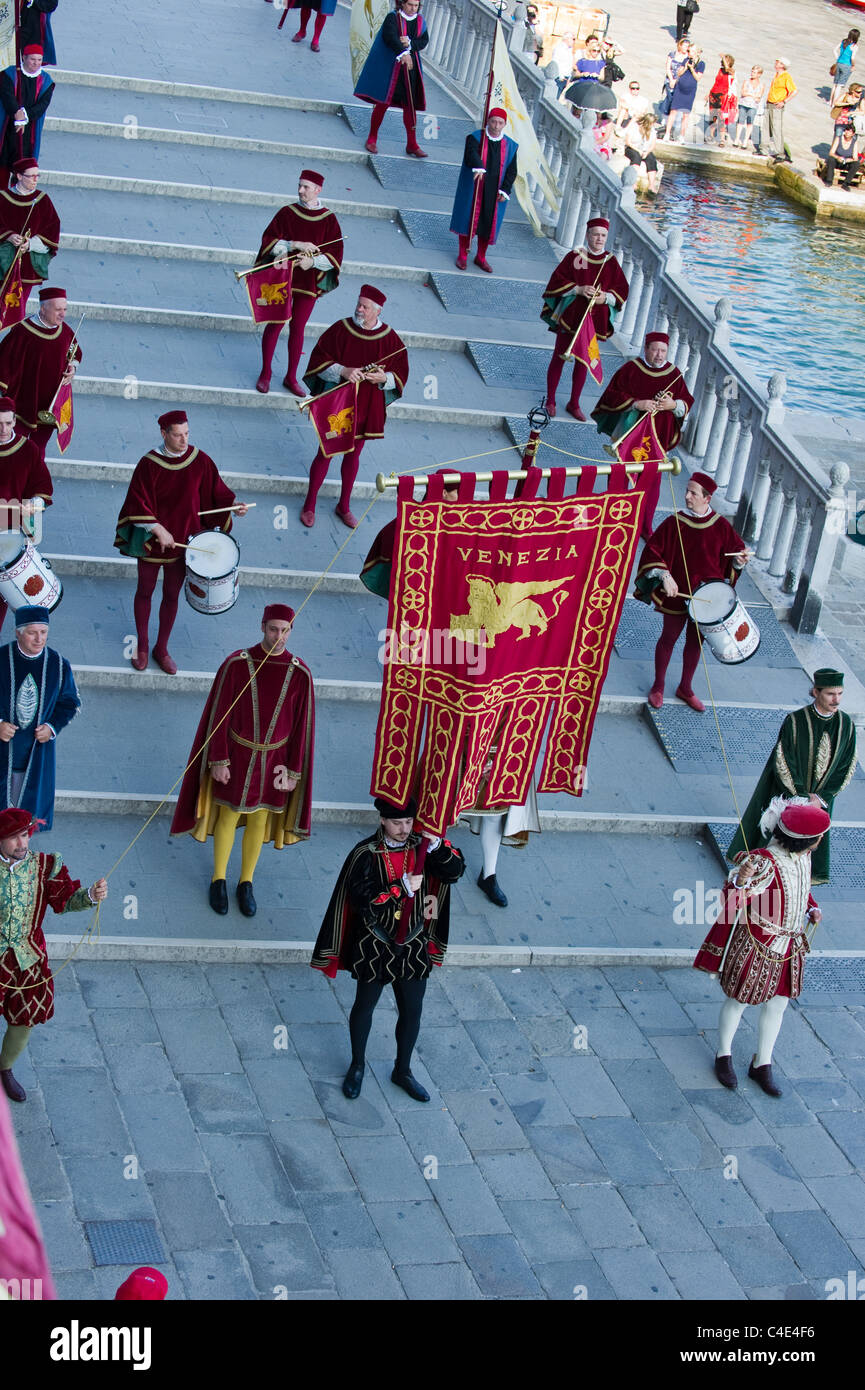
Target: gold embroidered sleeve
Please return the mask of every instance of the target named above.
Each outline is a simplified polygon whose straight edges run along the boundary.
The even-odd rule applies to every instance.
[[[780,739],[776,746],[774,758],[776,774],[784,787],[791,795],[798,795],[797,790],[784,753]]]

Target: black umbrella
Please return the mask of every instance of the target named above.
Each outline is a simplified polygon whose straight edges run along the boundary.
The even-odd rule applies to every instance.
[[[580,109],[589,109],[597,111],[613,111],[618,105],[617,99],[611,89],[598,81],[591,79],[581,79],[574,82],[565,92],[565,98]]]

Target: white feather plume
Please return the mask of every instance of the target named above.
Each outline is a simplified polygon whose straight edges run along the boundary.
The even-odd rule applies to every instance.
[[[797,805],[808,804],[809,798],[804,796],[786,797],[778,795],[773,798],[761,816],[760,825],[761,832],[764,836],[771,837],[777,828],[780,818],[786,808],[791,805]]]

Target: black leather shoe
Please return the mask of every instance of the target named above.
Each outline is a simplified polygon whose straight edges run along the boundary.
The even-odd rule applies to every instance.
[[[772,1073],[771,1064],[767,1064],[757,1067],[753,1058],[748,1071],[749,1077],[757,1083],[766,1094],[775,1097],[781,1097],[783,1093],[775,1084]]]
[[[498,884],[496,875],[492,874],[485,878],[481,872],[477,881],[478,885],[492,903],[500,907],[505,907],[509,904],[506,896]]]
[[[256,913],[257,909],[257,905],[253,894],[251,881],[242,881],[237,884],[236,894],[239,907],[243,915],[252,918]]]
[[[14,1077],[11,1069],[2,1069],[0,1072],[0,1082],[6,1095],[10,1100],[23,1103],[26,1099],[26,1093],[24,1089]]]
[[[420,1102],[429,1102],[430,1096],[426,1090],[413,1076],[410,1070],[400,1074],[394,1069],[391,1076],[392,1082],[403,1089],[413,1099]]]
[[[364,1064],[352,1063],[345,1076],[342,1087],[344,1095],[349,1099],[355,1099],[360,1095],[365,1068]]]
[[[228,911],[228,901],[226,879],[220,879],[211,881],[209,892],[209,902],[212,909],[217,913],[221,915],[226,915]]]
[[[731,1090],[737,1089],[738,1082],[737,1077],[732,1065],[732,1060],[730,1055],[716,1057],[714,1063],[714,1069],[716,1077],[722,1085]]]

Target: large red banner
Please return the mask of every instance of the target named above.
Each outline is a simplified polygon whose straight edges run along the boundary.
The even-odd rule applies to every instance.
[[[400,481],[382,694],[370,791],[402,805],[413,792],[419,799],[419,827],[440,835],[474,804],[483,772],[492,755],[486,800],[489,805],[518,805],[525,800],[545,730],[550,725],[538,791],[582,794],[593,724],[639,536],[644,490],[657,479],[657,465],[647,467],[632,490],[623,465],[613,465],[607,491],[595,494],[596,468],[583,468],[577,494],[564,497],[565,469],[553,469],[545,499],[536,496],[541,470],[530,470],[520,498],[506,499],[507,474],[494,474],[489,501],[474,498],[474,474],[463,474],[457,502],[443,501],[441,476],[431,476],[424,502],[414,502],[411,478]]]

